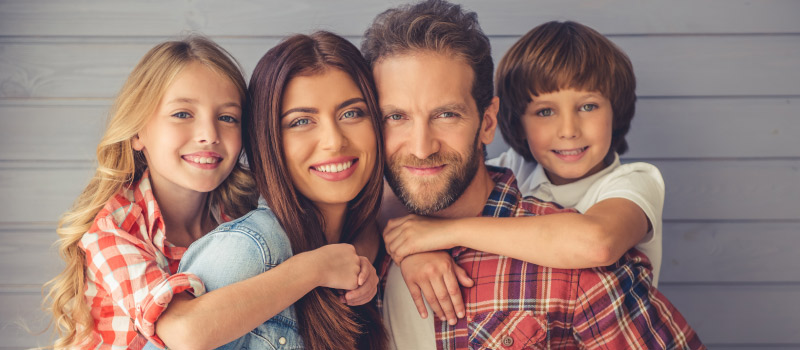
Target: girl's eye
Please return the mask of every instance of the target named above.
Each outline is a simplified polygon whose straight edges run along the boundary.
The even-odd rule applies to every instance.
[[[227,115],[224,115],[217,118],[221,121],[229,123],[237,123],[238,121],[235,117]]]
[[[343,119],[348,119],[357,118],[363,116],[363,111],[357,109],[355,110],[349,110],[343,113],[342,116]]]
[[[291,122],[289,126],[290,127],[294,127],[301,126],[305,125],[310,124],[310,120],[307,118],[299,118]]]
[[[536,112],[536,115],[544,117],[552,116],[554,112],[553,111],[553,110],[549,108],[545,108]]]
[[[398,114],[391,114],[385,117],[386,121],[387,120],[395,121],[400,120],[403,118],[402,115]]]
[[[177,118],[184,119],[192,117],[190,116],[192,115],[187,112],[179,112],[172,114],[172,116]]]
[[[599,107],[595,104],[586,104],[580,107],[582,108],[578,109],[581,111],[589,112]]]

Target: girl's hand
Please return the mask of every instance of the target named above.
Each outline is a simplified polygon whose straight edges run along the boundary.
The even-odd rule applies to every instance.
[[[356,253],[354,246],[350,244],[329,244],[308,252],[302,253],[298,256],[305,254],[311,261],[308,263],[313,264],[313,269],[317,274],[316,278],[318,286],[336,289],[351,290],[358,288],[359,284],[359,273],[362,269],[361,264],[361,258]]]
[[[448,220],[425,217],[412,214],[406,216],[394,219],[388,221],[383,233],[386,248],[388,253],[398,265],[409,255],[419,253],[452,248],[456,245],[451,232],[453,227],[453,220]]]
[[[379,281],[376,270],[367,257],[360,257],[361,265],[361,271],[359,272],[358,279],[359,287],[349,291],[344,295],[346,304],[352,306],[356,306],[365,304],[371,300],[375,295],[377,291],[377,286]]]
[[[465,311],[459,283],[466,287],[471,287],[474,283],[467,275],[465,271],[453,261],[452,257],[446,252],[439,251],[416,254],[409,256],[399,265],[404,279],[414,302],[422,318],[427,318],[427,311],[423,299],[423,294],[437,318],[455,326],[458,318],[464,317]]]

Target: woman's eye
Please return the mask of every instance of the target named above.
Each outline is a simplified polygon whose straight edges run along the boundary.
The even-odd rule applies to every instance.
[[[597,108],[598,108],[598,106],[594,104],[586,104],[582,106],[581,105],[580,111],[584,111],[588,112],[592,111]]]
[[[301,118],[293,121],[289,126],[290,127],[294,127],[299,126],[306,125],[310,123],[310,120],[307,118]]]
[[[192,117],[190,116],[192,115],[187,112],[179,112],[172,114],[172,116],[177,118],[184,119]]]
[[[400,120],[403,118],[402,115],[398,114],[391,114],[385,117],[386,120],[390,120],[395,121]]]
[[[544,117],[552,116],[553,114],[553,110],[549,108],[545,108],[536,112],[536,115]]]
[[[342,116],[342,118],[347,119],[355,118],[363,116],[363,112],[359,110],[347,110],[349,111],[344,112]]]
[[[224,116],[220,116],[218,119],[224,122],[231,123],[235,123],[239,121],[235,118],[235,117],[227,115],[222,115]]]

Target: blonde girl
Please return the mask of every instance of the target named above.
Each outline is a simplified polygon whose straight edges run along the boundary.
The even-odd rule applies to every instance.
[[[59,336],[54,348],[141,349],[149,340],[157,344],[163,344],[154,331],[154,324],[176,294],[186,291],[198,294],[204,292],[203,284],[195,275],[176,272],[179,262],[188,245],[218,225],[251,210],[255,202],[252,178],[239,162],[246,85],[238,65],[227,52],[207,38],[192,37],[184,40],[164,42],[151,49],[134,68],[115,101],[106,131],[97,148],[98,167],[90,182],[68,212],[63,215],[58,226],[60,252],[66,263],[64,271],[49,283],[48,301]]]

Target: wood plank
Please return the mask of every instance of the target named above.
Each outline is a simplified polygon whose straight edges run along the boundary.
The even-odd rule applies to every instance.
[[[349,0],[345,3],[320,0],[294,1],[290,3],[278,1],[232,1],[228,2],[179,0],[148,2],[145,6],[138,2],[90,0],[75,4],[51,0],[47,1],[5,0],[0,5],[0,32],[5,35],[56,36],[164,36],[188,30],[203,32],[212,35],[241,36],[278,36],[293,32],[305,32],[315,28],[323,28],[347,35],[361,35],[375,16],[386,9],[407,1],[392,0],[388,1]],[[701,7],[691,0],[679,0],[667,2],[644,2],[633,0],[618,0],[599,3],[587,0],[566,2],[555,0],[531,2],[522,0],[491,2],[476,0],[459,1],[467,8],[478,13],[482,27],[490,35],[521,35],[537,24],[552,20],[570,19],[585,23],[606,34],[783,33],[800,33],[800,27],[794,16],[800,12],[800,5],[790,0],[760,1],[756,4],[743,0],[729,1],[719,0],[705,1]]]
[[[719,158],[800,157],[800,148],[795,135],[800,135],[800,117],[794,110],[800,103],[799,98],[745,98],[735,99],[719,98],[697,99],[677,98],[673,99],[643,98],[637,105],[638,112],[628,136],[630,150],[622,157],[640,159],[699,158]],[[103,132],[111,100],[80,100],[76,101],[54,100],[0,100],[0,160],[94,160],[96,146]],[[491,158],[508,149],[497,130],[494,142],[487,148]]]
[[[766,222],[709,222],[703,223],[665,222],[663,230],[663,256],[660,283],[777,283],[800,283],[800,257],[797,253],[797,248],[800,244],[800,222]]]
[[[7,289],[0,291],[0,337],[3,347],[14,348],[30,348],[40,346],[52,345],[52,330],[42,333],[50,317],[40,307],[42,296],[39,291],[28,288],[23,290]]]
[[[621,37],[613,39],[631,56],[638,78],[638,93],[641,97],[656,96],[799,96],[800,89],[800,35],[778,36],[735,36]],[[13,40],[0,40],[0,98],[109,98],[114,96],[139,58],[160,39],[150,38],[137,40],[116,40],[112,42],[100,39],[17,42]],[[278,42],[279,38],[225,38],[218,41],[241,61],[245,72],[249,73],[263,54]],[[516,37],[494,37],[492,41],[496,61],[516,41]]]
[[[659,160],[651,162],[659,168],[662,173],[666,186],[666,196],[663,216],[664,220],[797,220],[800,216],[800,158],[791,160],[717,160],[673,161]]]
[[[61,272],[64,265],[58,254],[58,249],[54,244],[58,238],[54,226],[50,227],[13,225],[9,228],[7,225],[0,230],[0,266],[4,266],[0,273],[0,283],[4,285],[40,285],[51,279]]]
[[[797,330],[800,310],[800,303],[794,302],[800,298],[800,287],[796,284],[776,285],[672,285],[662,283],[659,288],[678,309],[696,331],[704,343],[721,345],[752,344],[800,344],[800,334]]]
[[[658,160],[653,162],[662,172],[666,185],[664,220],[796,220],[800,215],[800,163],[800,159],[788,160],[684,160],[668,161]],[[34,164],[35,166],[8,164],[0,169],[0,198],[12,198],[15,204],[0,212],[0,222],[53,222],[65,211],[87,183],[93,171],[89,165],[63,169],[61,164]]]

